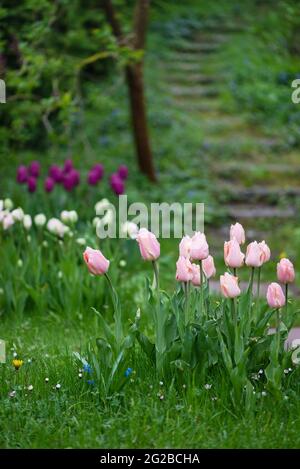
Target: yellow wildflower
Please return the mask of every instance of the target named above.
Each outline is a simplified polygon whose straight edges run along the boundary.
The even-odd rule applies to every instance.
[[[12,362],[13,365],[16,371],[20,369],[19,368],[23,365],[23,360],[18,359],[14,359]]]

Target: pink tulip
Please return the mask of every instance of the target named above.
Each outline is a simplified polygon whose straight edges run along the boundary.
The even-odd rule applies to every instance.
[[[284,258],[280,260],[280,261],[277,265],[277,277],[279,281],[280,282],[284,284],[292,283],[295,279],[295,274],[294,267],[292,263],[289,259]]]
[[[205,259],[203,260],[202,264],[202,268],[206,278],[209,279],[214,276],[216,275],[216,269],[214,264],[214,260],[212,256],[210,255]]]
[[[230,241],[224,243],[224,260],[226,265],[232,268],[238,268],[242,266],[243,264],[245,255],[241,252],[240,246],[237,240],[235,238]]]
[[[192,243],[192,239],[187,235],[183,237],[179,245],[179,255],[188,258],[190,258],[190,252]]]
[[[160,245],[154,234],[145,228],[141,228],[138,233],[136,239],[139,245],[141,255],[143,259],[149,261],[153,261],[159,258],[160,254]]]
[[[257,241],[254,241],[247,246],[246,257],[245,262],[247,266],[252,267],[261,267],[263,263],[263,258],[262,251]]]
[[[243,227],[240,223],[236,223],[233,225],[231,225],[230,230],[230,240],[236,239],[236,241],[240,244],[244,244],[245,242],[245,232]]]
[[[96,250],[89,247],[87,247],[83,255],[84,260],[90,272],[94,275],[101,275],[105,274],[108,270],[109,269],[110,261],[102,254],[100,250]]]
[[[277,309],[283,307],[285,304],[285,297],[281,287],[278,283],[273,282],[268,286],[267,293],[267,300],[270,307],[273,308]]]
[[[194,274],[193,266],[190,261],[186,258],[182,256],[180,256],[176,264],[176,280],[183,282],[188,282],[193,280]],[[200,270],[199,272],[199,277],[200,275]]]
[[[261,251],[261,255],[262,263],[265,263],[269,261],[271,256],[271,252],[269,247],[268,246],[265,242],[264,240],[258,244],[259,247]]]
[[[4,217],[2,223],[4,231],[5,230],[9,229],[14,223],[14,219],[11,213],[7,213]]]
[[[222,293],[226,298],[234,298],[240,295],[241,291],[238,285],[238,278],[226,272],[224,275],[220,276],[220,285]]]
[[[193,285],[196,286],[200,286],[201,284],[200,267],[198,264],[191,264],[192,265],[192,269],[193,275],[192,280],[191,280]]]
[[[194,260],[203,260],[207,258],[209,254],[209,249],[208,244],[206,240],[205,234],[200,232],[196,232],[192,238],[192,241],[190,251],[190,257]]]

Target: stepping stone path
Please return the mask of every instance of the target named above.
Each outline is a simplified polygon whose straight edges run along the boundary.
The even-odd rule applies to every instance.
[[[274,233],[280,230],[287,222],[297,226],[299,218],[295,203],[300,200],[300,153],[286,148],[286,144],[279,139],[277,135],[266,135],[259,125],[250,124],[242,113],[228,112],[224,107],[220,94],[222,87],[230,90],[230,70],[219,55],[227,43],[237,35],[247,32],[246,26],[234,22],[228,23],[216,20],[202,22],[198,32],[194,28],[189,36],[185,33],[185,37],[174,36],[170,45],[170,52],[161,65],[165,72],[165,81],[164,90],[172,107],[181,114],[183,119],[193,121],[195,129],[199,128],[199,135],[205,135],[205,139],[199,142],[200,157],[199,164],[199,179],[201,179],[201,167],[208,164],[216,200],[227,217],[227,222],[220,228],[205,226],[208,237],[212,235],[219,244],[222,252],[224,239],[228,238],[230,222],[239,221],[246,227],[248,239],[256,235],[258,240],[265,239],[270,242]],[[261,295],[265,295],[266,285],[262,285]],[[293,293],[298,296],[299,290],[295,287]]]

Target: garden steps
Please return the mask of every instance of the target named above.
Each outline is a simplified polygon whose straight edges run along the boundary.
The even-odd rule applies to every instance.
[[[212,41],[208,41],[210,42],[202,42],[204,43],[198,42],[190,42],[174,44],[173,45],[174,50],[175,50],[180,53],[189,54],[208,54],[216,52],[219,49],[220,45],[218,42]]]
[[[219,101],[214,98],[208,99],[204,97],[199,102],[195,101],[186,102],[188,101],[182,97],[174,96],[173,101],[174,106],[183,111],[187,114],[191,112],[203,112],[207,113],[215,110],[219,108]],[[195,123],[198,121],[194,119]],[[199,121],[199,126],[201,125]]]
[[[170,87],[169,88],[170,93],[174,96],[183,97],[192,97],[194,101],[197,97],[215,97],[218,95],[218,91],[215,86],[180,86],[174,86],[174,85]]]
[[[237,187],[236,184],[221,184],[217,189],[225,193],[225,197],[229,197],[231,201],[236,200],[241,202],[258,201],[268,201],[272,204],[277,204],[280,200],[285,199],[292,199],[300,197],[300,186],[297,187],[291,186],[284,188],[280,186],[272,186],[270,187],[258,185],[254,185],[250,187],[245,187],[243,186]]]
[[[174,74],[168,78],[173,83],[179,85],[183,85],[190,86],[196,84],[207,85],[211,85],[217,83],[218,79],[214,75],[210,75],[198,73],[186,73],[182,74]]]
[[[234,220],[239,220],[241,223],[245,220],[254,220],[257,222],[259,218],[264,219],[262,220],[269,219],[293,219],[297,215],[297,211],[295,207],[290,205],[282,208],[268,204],[237,203],[239,204],[233,204],[225,205],[224,209],[228,214],[230,218]]]

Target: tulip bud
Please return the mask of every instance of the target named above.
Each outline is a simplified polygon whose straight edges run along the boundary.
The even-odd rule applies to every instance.
[[[216,274],[216,269],[214,264],[214,260],[212,256],[210,254],[207,258],[202,261],[202,268],[206,278],[209,279],[212,277],[214,277]]]
[[[292,283],[295,279],[295,274],[294,267],[292,263],[289,259],[284,258],[280,260],[280,261],[277,265],[277,277],[279,281],[280,282],[284,284]]]
[[[241,252],[240,247],[240,246],[238,242],[235,238],[230,241],[224,243],[224,260],[226,265],[232,268],[238,268],[242,266],[243,264],[245,255]]]
[[[206,239],[205,234],[200,232],[196,232],[192,238],[191,248],[190,251],[190,255],[191,259],[196,260],[203,260],[207,258],[209,254],[209,248]]]
[[[136,239],[139,245],[141,255],[144,260],[153,261],[157,259],[160,255],[160,245],[156,238],[156,236],[145,228],[141,228],[138,233]]]
[[[32,226],[32,220],[31,216],[27,214],[28,215],[24,215],[23,221],[23,225],[26,230],[30,230],[30,229]]]
[[[245,262],[247,266],[252,267],[261,267],[263,263],[263,257],[261,249],[257,241],[254,241],[247,246],[246,257]]]
[[[269,307],[277,309],[283,307],[285,304],[285,297],[281,287],[278,283],[273,282],[268,286],[267,293],[267,300]]]
[[[240,223],[236,223],[233,225],[231,225],[230,230],[230,240],[237,239],[235,240],[239,243],[237,244],[244,244],[245,242],[245,232],[243,227]]]
[[[190,261],[186,258],[182,256],[180,256],[176,264],[176,279],[177,281],[186,282],[192,281],[193,278],[195,273],[193,266]],[[199,275],[200,277],[200,272]]]
[[[179,255],[188,258],[190,258],[190,254],[192,243],[192,239],[190,238],[191,237],[187,235],[183,237],[179,245]]]
[[[259,247],[261,251],[261,256],[262,262],[263,264],[269,261],[271,256],[271,252],[269,247],[265,242],[264,240],[258,244]]]
[[[241,291],[238,285],[238,278],[226,272],[224,275],[220,276],[220,285],[222,293],[226,298],[234,298],[240,295]]]
[[[84,260],[90,272],[94,275],[101,275],[105,274],[108,270],[109,269],[110,261],[107,259],[105,257],[101,252],[102,251],[92,249],[89,247],[87,247],[83,255]]]

